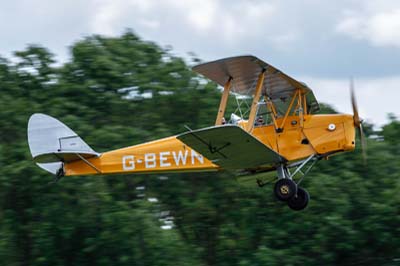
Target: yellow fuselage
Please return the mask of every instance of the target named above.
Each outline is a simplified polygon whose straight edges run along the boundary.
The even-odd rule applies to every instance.
[[[72,175],[127,173],[185,172],[200,171],[214,171],[223,170],[217,165],[208,160],[179,140],[174,136],[158,140],[128,147],[103,153],[98,157],[90,158],[88,162],[80,161],[69,162],[64,165],[65,175]],[[338,152],[351,151],[355,149],[355,129],[352,115],[331,114],[329,115],[304,115],[303,120],[298,116],[288,116],[283,127],[283,132],[277,133],[273,124],[256,126],[250,131],[252,135],[271,149],[278,153],[290,162],[301,160],[313,154],[327,156]],[[284,119],[280,118],[276,120],[279,125]],[[239,125],[246,129],[246,122]]]

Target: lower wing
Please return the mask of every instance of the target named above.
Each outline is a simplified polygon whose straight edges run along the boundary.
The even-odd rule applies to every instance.
[[[287,160],[276,152],[268,147],[238,126],[230,125],[212,127],[191,131],[178,135],[177,138],[216,164],[225,169],[253,169],[261,167],[273,167]]]

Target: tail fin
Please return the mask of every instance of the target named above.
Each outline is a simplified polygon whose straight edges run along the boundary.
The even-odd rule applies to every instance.
[[[28,123],[28,140],[29,146],[33,159],[40,167],[49,172],[55,174],[61,169],[63,163],[92,157],[99,156],[99,154],[90,148],[75,132],[58,120],[48,115],[38,113],[31,116]]]

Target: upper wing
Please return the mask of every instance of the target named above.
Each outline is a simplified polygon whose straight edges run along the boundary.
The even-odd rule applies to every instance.
[[[223,86],[231,76],[233,82],[232,91],[241,94],[248,94],[253,95],[258,76],[264,68],[266,70],[263,88],[263,95],[270,97],[272,101],[284,101],[289,98],[292,97],[296,89],[301,89],[305,93],[307,98],[308,112],[316,112],[320,109],[318,103],[311,89],[305,84],[294,79],[267,63],[253,56],[239,56],[222,59],[198,65],[192,69],[222,86]]]
[[[225,169],[246,169],[255,168],[261,166],[274,166],[282,162],[286,161],[286,159],[275,152],[238,126],[230,125],[223,126],[219,126],[206,128],[188,132],[178,135],[177,138],[216,164]]]

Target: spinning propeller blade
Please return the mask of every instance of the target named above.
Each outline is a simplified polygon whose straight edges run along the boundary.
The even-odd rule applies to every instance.
[[[351,100],[353,111],[353,118],[355,127],[358,128],[360,135],[362,153],[364,164],[366,164],[367,159],[367,155],[366,151],[367,147],[367,144],[362,125],[362,121],[359,116],[358,108],[354,91],[354,82],[352,77],[350,80],[350,84]]]

